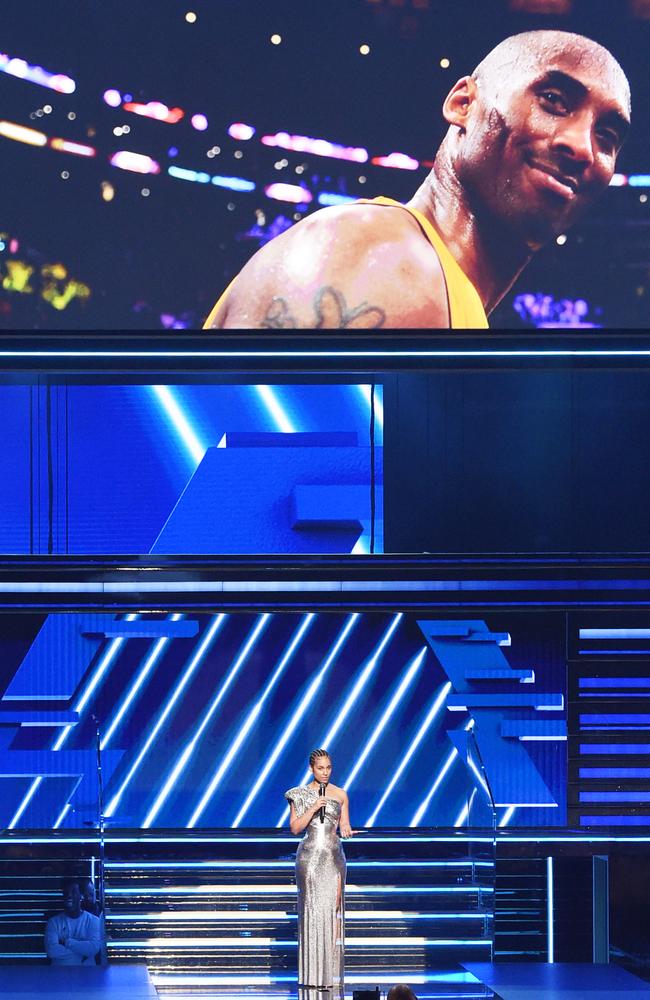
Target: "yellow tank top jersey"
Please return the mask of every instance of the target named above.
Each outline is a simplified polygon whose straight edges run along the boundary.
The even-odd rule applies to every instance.
[[[452,329],[488,329],[488,323],[484,308],[477,291],[445,245],[441,237],[430,222],[422,213],[395,200],[383,196],[372,199],[360,199],[356,204],[375,204],[401,208],[407,211],[415,218],[426,237],[436,251],[442,267],[446,285],[449,305],[450,323]],[[209,329],[233,282],[230,283],[211,311],[202,329]]]

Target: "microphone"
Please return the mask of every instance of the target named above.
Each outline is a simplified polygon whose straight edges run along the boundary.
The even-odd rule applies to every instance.
[[[319,812],[320,822],[324,824],[325,814],[325,802],[321,807]],[[319,795],[323,797],[325,796],[326,788],[326,784],[320,782],[319,791]]]

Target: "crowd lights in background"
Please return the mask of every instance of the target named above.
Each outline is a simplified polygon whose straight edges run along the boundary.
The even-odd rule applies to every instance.
[[[146,103],[133,101],[131,95],[122,95],[116,88],[110,88],[103,92],[103,100],[110,107],[116,109],[120,108],[124,111],[167,124],[177,124],[185,117],[186,112],[179,107],[169,107],[161,101],[150,101]],[[190,122],[193,128],[199,131],[205,131],[210,126],[206,114],[196,113],[191,116]]]
[[[272,199],[283,201],[296,204],[310,204],[313,200],[313,194],[307,189],[301,186],[284,183],[272,183],[264,188],[265,195]]]
[[[50,72],[39,66],[28,64],[25,60],[0,53],[0,71],[13,76],[51,89],[63,94],[73,94],[76,89],[76,84],[73,79],[63,74]]]
[[[87,157],[94,157],[98,153],[94,147],[54,137],[49,140],[49,144],[52,149],[62,152],[66,152],[75,155]]]
[[[245,123],[232,123],[228,129],[228,135],[232,138],[238,141],[246,141],[251,139],[255,133],[255,128]]]
[[[280,132],[273,135],[263,135],[260,140],[262,144],[291,151],[329,157],[359,163],[366,163],[369,157],[368,150],[358,147],[347,147],[322,139],[317,139],[296,135],[290,135],[285,132]]]
[[[110,163],[117,168],[141,174],[159,174],[161,169],[159,163],[147,155],[130,151],[123,150],[115,153],[110,157]]]
[[[146,104],[130,101],[126,101],[122,106],[123,110],[132,113],[158,121],[170,124],[175,124],[181,120],[184,116],[184,111],[177,107],[169,108],[161,102],[153,101]],[[120,105],[113,104],[111,106],[116,107]],[[106,94],[104,98],[106,101]]]
[[[0,121],[0,135],[13,140],[23,143],[36,146],[46,146],[48,140],[45,134],[37,130],[14,123],[6,121]]]
[[[401,169],[414,170],[418,169],[421,165],[419,161],[403,153],[394,152],[386,156],[375,157],[371,159],[371,164],[380,166]]]

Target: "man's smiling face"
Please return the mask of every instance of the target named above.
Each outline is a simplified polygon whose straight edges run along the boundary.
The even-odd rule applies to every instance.
[[[567,36],[568,42],[544,45],[543,40],[509,59],[502,67],[492,66],[477,71],[473,99],[457,163],[457,171],[466,188],[477,217],[486,214],[534,248],[571,227],[607,188],[615,171],[616,159],[629,124],[630,111],[628,81],[610,53],[586,39]]]

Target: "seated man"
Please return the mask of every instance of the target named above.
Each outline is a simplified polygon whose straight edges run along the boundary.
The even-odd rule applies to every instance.
[[[63,897],[64,910],[47,920],[45,935],[45,950],[53,965],[78,965],[95,966],[95,957],[101,949],[101,921],[96,915],[82,909],[82,892],[79,881],[71,879],[64,882]]]

